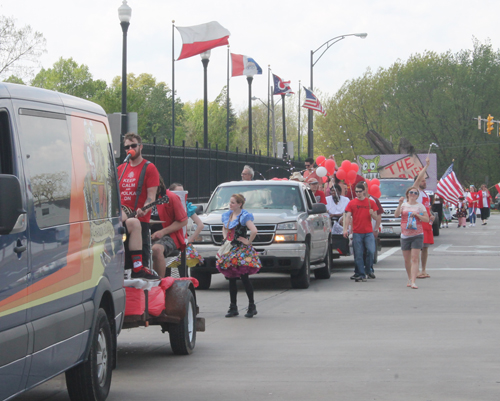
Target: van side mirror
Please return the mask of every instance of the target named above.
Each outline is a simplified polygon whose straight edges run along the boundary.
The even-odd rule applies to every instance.
[[[325,213],[327,212],[326,205],[322,203],[316,203],[312,205],[312,208],[309,212],[309,214],[318,214]]]
[[[20,216],[27,214],[23,207],[21,188],[21,186],[17,176],[1,174],[0,177],[0,205],[3,205],[0,209],[0,235],[6,235],[11,233],[16,225]]]
[[[195,213],[198,215],[203,214],[203,205],[198,205]]]

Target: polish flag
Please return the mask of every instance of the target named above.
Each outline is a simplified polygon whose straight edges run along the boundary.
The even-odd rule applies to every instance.
[[[496,184],[495,187],[500,194],[500,182]]]
[[[183,45],[180,56],[179,55],[178,60],[185,59],[202,53],[206,51],[220,46],[227,45],[230,32],[215,21],[213,21],[208,23],[186,27],[176,27],[182,37]]]
[[[255,75],[262,74],[262,68],[257,64],[253,58],[243,55],[235,54],[231,53],[232,67],[232,77],[237,76],[243,76],[241,75],[251,76]]]

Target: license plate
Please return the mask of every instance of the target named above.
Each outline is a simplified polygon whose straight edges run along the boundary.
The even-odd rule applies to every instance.
[[[394,233],[394,231],[392,227],[383,227],[382,229],[382,233]]]

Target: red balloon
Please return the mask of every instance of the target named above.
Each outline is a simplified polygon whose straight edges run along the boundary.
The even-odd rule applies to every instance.
[[[340,168],[337,171],[336,175],[337,179],[341,180],[345,180],[346,178],[346,173],[344,169]]]
[[[325,161],[326,158],[323,156],[318,156],[316,160],[317,167],[318,166],[322,166]]]
[[[370,187],[371,183],[372,182],[368,179],[365,179],[366,184],[367,182],[368,187]]]
[[[347,172],[347,179],[352,183],[354,183],[356,179],[357,173],[351,170]]]
[[[375,185],[379,186],[380,185],[380,181],[376,178],[372,179],[371,182]]]
[[[324,183],[326,183],[328,179],[328,178],[329,177],[326,176],[322,177],[323,184]]]
[[[357,173],[359,170],[359,165],[356,163],[352,163],[351,166],[351,171],[353,171]]]
[[[348,160],[344,160],[341,165],[341,166],[345,171],[349,171],[351,167],[351,162]]]
[[[327,170],[328,174],[331,175],[334,173],[335,169],[335,161],[331,159],[327,159],[324,166]]]
[[[381,194],[380,187],[378,185],[374,184],[372,184],[369,189],[369,193],[373,196],[377,198],[379,198]]]

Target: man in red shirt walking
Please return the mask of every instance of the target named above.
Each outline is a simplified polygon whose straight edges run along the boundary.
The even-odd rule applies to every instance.
[[[353,243],[355,263],[355,282],[363,281],[367,281],[366,277],[370,274],[376,248],[374,233],[373,232],[372,219],[377,219],[377,213],[378,207],[376,203],[365,196],[365,184],[361,182],[355,185],[356,199],[351,200],[345,209],[347,213],[343,228],[343,233],[344,237],[348,238],[348,229],[352,219],[353,235]],[[363,256],[366,251],[366,257]]]
[[[142,251],[129,251],[134,265],[132,276],[133,278],[141,270],[135,266],[144,265],[149,267],[149,257],[150,253],[149,244],[149,226],[151,210],[145,212],[140,209],[155,200],[156,196],[157,188],[159,184],[159,174],[157,169],[153,164],[142,157],[142,151],[143,147],[141,137],[134,133],[127,133],[124,137],[124,147],[126,151],[131,149],[135,152],[131,158],[128,164],[124,163],[118,166],[118,177],[122,179],[119,184],[120,192],[121,204],[126,207],[129,211],[137,211],[136,215],[141,223],[142,247]]]

